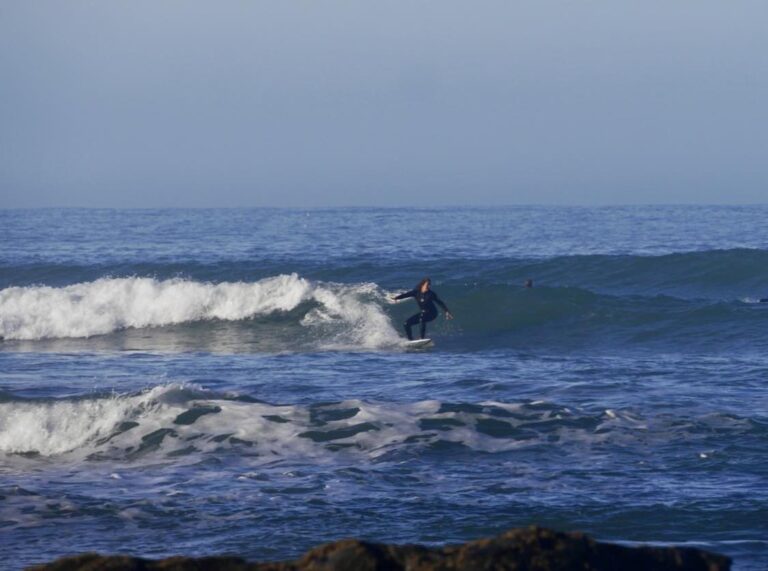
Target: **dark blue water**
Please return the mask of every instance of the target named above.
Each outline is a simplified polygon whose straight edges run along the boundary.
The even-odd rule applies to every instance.
[[[436,544],[465,541],[531,523],[588,533],[610,542],[694,545],[733,556],[736,570],[768,567],[768,305],[758,301],[768,295],[768,207],[703,207],[275,210],[0,210],[0,540],[0,562],[10,553],[27,565],[75,552],[96,551],[149,556],[234,553],[253,560],[291,558],[319,542],[352,536],[387,542]],[[429,324],[435,346],[419,353],[404,349],[399,324],[416,309],[412,299],[393,304],[388,296],[409,289],[426,274],[456,317]]]

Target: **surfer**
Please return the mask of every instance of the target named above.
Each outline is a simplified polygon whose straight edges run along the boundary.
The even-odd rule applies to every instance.
[[[406,334],[409,340],[413,340],[411,328],[416,324],[420,324],[420,331],[421,339],[424,339],[426,334],[426,324],[436,318],[438,314],[435,304],[436,303],[444,310],[446,319],[453,319],[453,316],[444,303],[431,288],[431,280],[428,278],[423,278],[413,290],[391,297],[396,301],[411,297],[415,298],[419,306],[419,312],[405,321],[404,326]]]

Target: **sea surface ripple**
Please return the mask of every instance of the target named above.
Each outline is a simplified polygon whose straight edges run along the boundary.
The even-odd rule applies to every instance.
[[[732,556],[736,571],[768,568],[768,303],[768,207],[649,206],[598,208],[555,207],[283,210],[0,210],[0,560],[31,564],[86,550],[152,557],[233,553],[254,560],[291,559],[314,544],[350,536],[397,543],[451,544],[534,523],[564,530],[583,530],[606,542],[694,545]],[[418,353],[403,348],[401,322],[416,310],[412,301],[393,303],[390,295],[410,289],[425,274],[456,317],[429,324],[435,347]]]

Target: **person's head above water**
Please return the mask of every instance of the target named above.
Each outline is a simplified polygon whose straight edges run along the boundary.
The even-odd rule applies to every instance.
[[[421,292],[425,292],[429,290],[431,285],[431,281],[429,277],[424,277],[418,284],[415,289]]]

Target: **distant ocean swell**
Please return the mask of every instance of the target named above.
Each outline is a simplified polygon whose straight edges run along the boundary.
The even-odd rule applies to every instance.
[[[290,459],[321,461],[346,454],[362,455],[374,461],[395,454],[421,454],[437,447],[451,446],[488,454],[538,447],[577,451],[579,447],[612,446],[638,451],[647,448],[658,451],[669,442],[687,443],[690,461],[707,459],[729,442],[740,447],[758,446],[768,435],[768,428],[762,420],[728,414],[710,414],[698,417],[678,418],[669,414],[646,418],[627,410],[586,411],[542,401],[458,403],[430,400],[404,404],[368,402],[360,400],[304,405],[275,405],[236,395],[217,394],[195,386],[173,384],[157,386],[139,393],[58,399],[18,399],[5,392],[0,401],[0,453],[22,457],[55,457],[62,461],[98,461],[139,462],[173,459],[178,462],[197,461],[206,453],[232,451],[259,463]]]
[[[728,300],[749,297],[768,297],[768,250],[748,249],[731,249],[656,255],[578,255],[543,258],[508,258],[491,251],[487,258],[438,258],[413,259],[402,252],[389,257],[359,255],[340,258],[279,258],[239,260],[220,260],[214,263],[203,263],[193,259],[162,262],[126,260],[87,265],[60,263],[27,262],[19,264],[0,264],[0,289],[15,286],[47,285],[58,287],[93,281],[106,277],[151,277],[161,281],[177,278],[202,282],[254,282],[274,276],[296,274],[314,281],[346,283],[377,283],[389,288],[409,287],[424,275],[431,275],[437,283],[492,284],[521,286],[526,278],[532,278],[535,283],[552,287],[575,287],[612,295],[665,295],[687,299],[711,299]]]
[[[234,339],[260,339],[257,349],[302,351],[343,349],[388,350],[399,346],[401,320],[416,309],[411,301],[393,305],[388,299],[388,291],[373,283],[346,284],[309,280],[292,273],[249,282],[210,283],[178,278],[164,280],[136,277],[110,278],[60,287],[38,286],[12,287],[0,291],[0,335],[7,341],[25,341],[87,338],[131,331],[145,331],[148,335],[193,337],[212,327]],[[576,287],[535,287],[529,290],[512,284],[460,283],[441,284],[439,292],[458,318],[452,323],[439,319],[430,328],[455,348],[471,349],[515,345],[525,339],[556,346],[570,346],[585,339],[617,345],[633,346],[674,341],[677,346],[694,345],[698,348],[766,344],[764,332],[768,310],[754,298],[729,300],[687,299],[670,296],[610,295]]]

